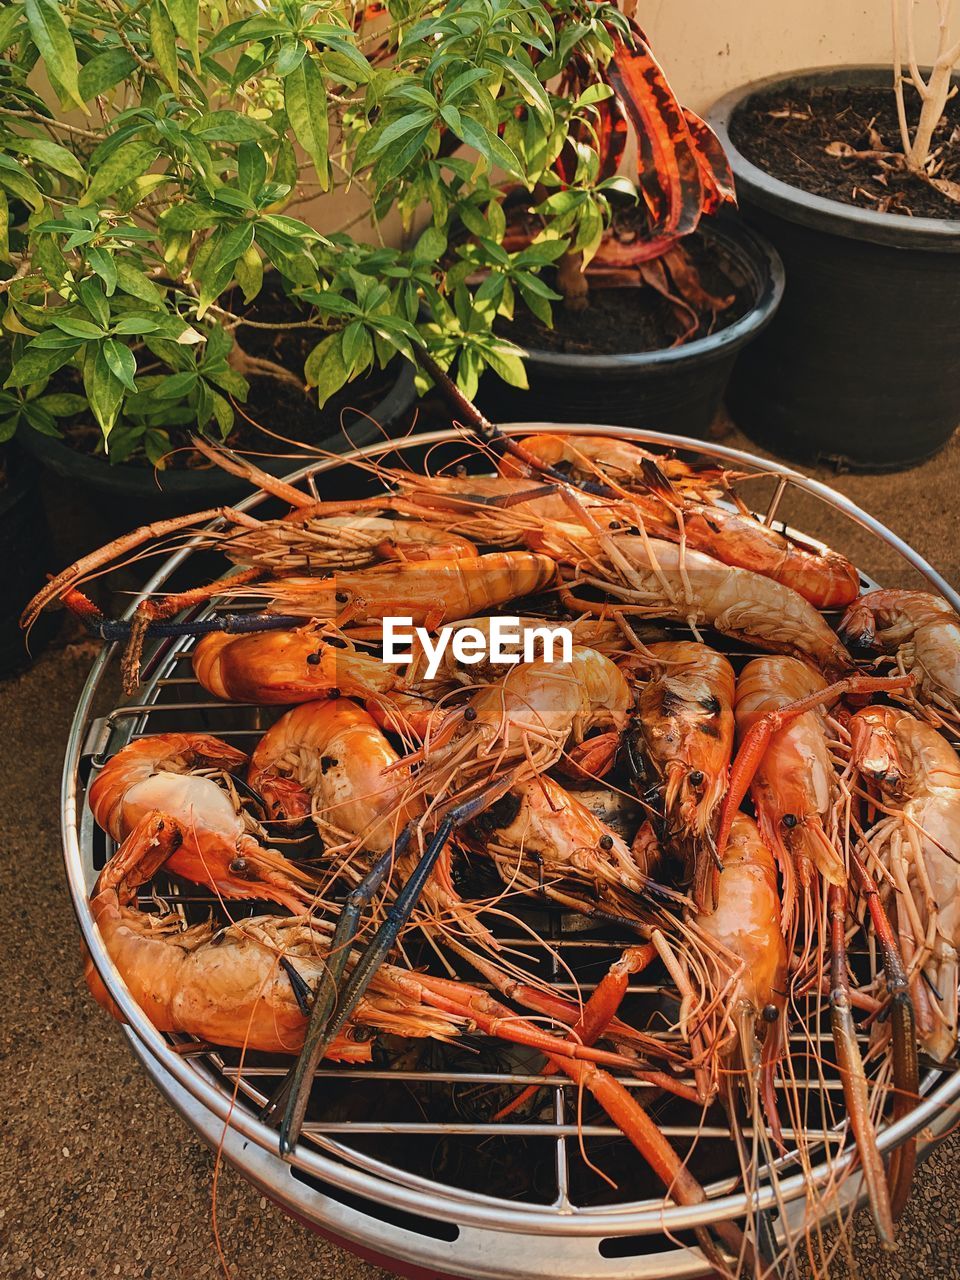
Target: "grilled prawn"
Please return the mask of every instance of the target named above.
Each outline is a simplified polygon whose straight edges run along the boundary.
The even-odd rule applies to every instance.
[[[89,789],[88,801],[95,820],[118,842],[126,838],[146,814],[158,809],[177,816],[184,834],[168,861],[169,872],[205,886],[225,898],[271,900],[300,913],[313,903],[319,885],[312,876],[261,841],[262,829],[212,775],[236,774],[246,768],[248,756],[211,735],[196,733],[169,733],[154,735],[131,742],[107,762]]]
[[[701,912],[712,909],[716,891],[714,838],[721,800],[725,792],[734,738],[733,706],[735,683],[734,671],[727,658],[705,645],[689,641],[650,644],[647,650],[654,663],[655,676],[641,686],[628,741],[635,749],[631,758],[639,791],[650,798],[649,782],[653,780],[663,808],[667,841],[684,861],[694,885],[693,896]]]

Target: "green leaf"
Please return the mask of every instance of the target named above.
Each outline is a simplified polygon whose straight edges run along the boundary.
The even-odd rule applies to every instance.
[[[304,374],[308,387],[316,387],[318,394],[318,402],[320,407],[348,381],[349,371],[344,359],[342,348],[342,335],[338,332],[327,336],[310,352],[305,363]]]
[[[9,237],[9,207],[5,192],[0,188],[0,261],[10,263]]]
[[[133,140],[122,144],[110,153],[94,174],[87,189],[79,203],[83,206],[103,199],[111,195],[122,186],[146,172],[159,154],[159,146],[142,140]]]
[[[123,385],[127,389],[132,392],[136,391],[135,377],[136,371],[136,360],[131,350],[126,346],[113,338],[108,338],[102,345],[102,350],[105,361],[111,372]]]
[[[98,339],[104,336],[104,328],[75,316],[63,315],[55,308],[51,313],[50,319],[53,325],[62,332],[69,336],[86,340]]]
[[[523,389],[528,389],[528,382],[525,368],[516,348],[512,349],[503,345],[499,345],[483,349],[483,357],[491,369],[510,385]]]
[[[192,55],[195,71],[200,72],[199,41],[199,0],[166,0],[167,11],[174,27]]]
[[[20,6],[13,3],[0,11],[0,53],[14,43],[18,28],[23,14]]]
[[[445,230],[434,225],[427,227],[418,240],[412,255],[414,262],[432,263],[437,264],[447,250],[447,234]]]
[[[244,193],[252,198],[258,194],[266,182],[267,168],[266,156],[260,146],[253,141],[241,143],[238,149],[237,158],[238,183]]]
[[[103,290],[98,281],[89,278],[78,282],[77,291],[81,301],[88,312],[101,329],[105,329],[109,323],[110,315],[110,308]]]
[[[263,280],[263,262],[255,246],[250,245],[236,262],[234,271],[236,279],[242,290],[245,304],[251,302],[260,292]]]
[[[15,145],[17,151],[21,154],[40,161],[43,165],[84,184],[86,177],[83,168],[75,156],[66,148],[49,140],[37,138],[18,138]]]
[[[138,64],[133,56],[125,49],[110,49],[94,56],[81,68],[78,80],[80,95],[86,101],[106,92],[131,74]]]
[[[328,150],[328,123],[326,92],[322,74],[311,57],[306,57],[284,80],[284,98],[286,110],[295,137],[313,161],[322,191],[328,189],[330,180]]]
[[[87,249],[86,256],[88,262],[93,271],[103,280],[107,297],[113,296],[118,282],[118,271],[113,255],[100,247],[92,246]]]
[[[115,424],[124,396],[124,384],[113,372],[107,360],[105,352],[102,347],[92,360],[88,357],[85,367],[85,387],[92,410],[106,442],[109,435]]]
[[[204,114],[191,124],[190,133],[206,142],[224,142],[236,144],[248,142],[269,136],[269,130],[260,122],[231,110],[222,110]]]
[[[202,318],[210,304],[216,299],[233,277],[235,263],[253,243],[254,225],[252,221],[246,221],[226,232],[218,232],[211,243],[213,247],[201,265],[195,260],[194,273],[200,285],[199,294],[198,318]]]
[[[31,34],[47,71],[62,89],[67,100],[89,114],[80,92],[78,81],[79,70],[77,56],[72,37],[56,0],[24,0],[24,8]]]
[[[11,373],[4,385],[10,387],[20,387],[43,381],[53,373],[71,360],[79,348],[78,344],[50,350],[38,349],[30,346],[14,365]]]
[[[113,333],[123,335],[143,335],[158,332],[161,328],[161,320],[157,317],[133,315],[127,315],[120,318],[113,327]]]
[[[149,31],[152,50],[163,77],[175,95],[179,93],[179,74],[176,41],[176,32],[168,12],[161,0],[155,0],[150,9]]]
[[[461,115],[461,128],[457,135],[487,159],[495,162],[512,175],[523,176],[522,167],[517,157],[502,141],[496,134],[466,115]]]
[[[125,293],[144,302],[156,305],[163,305],[165,301],[165,294],[141,271],[126,262],[120,260],[116,262],[119,289]]]
[[[41,397],[36,403],[40,404],[51,414],[55,417],[70,417],[84,412],[87,408],[87,401],[83,396],[69,393],[54,393]]]
[[[197,382],[197,372],[192,369],[173,374],[163,380],[154,390],[154,395],[162,399],[178,399],[187,394],[193,389]]]

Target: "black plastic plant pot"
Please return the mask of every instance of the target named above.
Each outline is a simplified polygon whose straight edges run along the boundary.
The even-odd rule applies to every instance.
[[[734,169],[741,212],[779,250],[788,282],[783,303],[772,324],[738,361],[727,399],[733,418],[751,438],[774,452],[802,461],[828,460],[860,470],[891,470],[917,463],[942,449],[960,420],[960,221],[881,213],[810,194],[774,178],[747,160],[730,140],[730,124],[754,95],[775,90],[802,91],[818,87],[890,87],[889,66],[802,72],[759,81],[727,95],[708,114]]]
[[[250,493],[250,485],[215,466],[198,469],[168,469],[157,471],[150,467],[124,464],[112,465],[103,457],[80,453],[62,440],[21,429],[17,436],[28,453],[46,469],[72,484],[86,500],[96,502],[109,524],[119,529],[235,502]],[[318,451],[341,452],[388,435],[403,423],[415,400],[414,367],[404,359],[398,365],[395,380],[383,398],[363,416],[347,412],[343,430],[338,429],[325,439],[303,446],[303,455]],[[251,458],[261,468],[281,477],[303,462],[296,448],[277,442],[275,449],[285,456]],[[269,424],[280,434],[290,439],[297,439],[297,423],[285,421]],[[273,443],[265,436],[264,450]]]
[[[28,665],[32,655],[36,656],[58,626],[59,614],[45,614],[39,620],[29,638],[29,647],[19,624],[20,614],[27,603],[43,585],[50,560],[48,531],[38,485],[39,470],[32,460],[14,447],[5,446],[3,454],[3,471],[5,482],[0,489],[0,677],[7,676]]]
[[[482,381],[477,402],[492,421],[543,421],[597,423],[649,428],[703,439],[718,410],[737,355],[763,331],[775,314],[784,289],[783,267],[773,247],[736,216],[726,215],[701,224],[701,231],[733,278],[744,281],[754,297],[750,310],[729,326],[676,347],[635,353],[585,355],[527,349],[524,358],[530,390],[517,390],[488,374]]]

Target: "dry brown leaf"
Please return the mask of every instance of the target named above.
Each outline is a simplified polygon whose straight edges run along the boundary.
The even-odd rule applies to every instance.
[[[930,178],[929,184],[950,200],[960,203],[960,183],[948,179],[940,178]]]
[[[840,141],[833,141],[825,147],[826,154],[835,158],[855,158],[859,153],[850,144]]]

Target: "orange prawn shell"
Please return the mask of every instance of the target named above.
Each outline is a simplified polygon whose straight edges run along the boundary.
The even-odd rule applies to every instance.
[[[725,852],[715,912],[698,918],[701,929],[722,944],[744,963],[738,986],[738,997],[748,1003],[757,1015],[769,1003],[781,1008],[786,1000],[787,948],[781,929],[779,886],[775,860],[752,819],[742,813],[736,815]]]
[[[236,635],[219,632],[204,636],[193,651],[193,668],[198,682],[209,692],[225,700],[270,705],[286,705],[316,699],[327,689],[335,688],[361,696],[385,694],[400,683],[398,672],[371,655],[352,649],[345,650],[331,646],[311,627]]]
[[[764,836],[778,855],[788,884],[787,895],[793,897],[793,859],[800,854],[809,859],[831,883],[842,884],[847,880],[840,855],[827,838],[824,827],[835,796],[836,778],[827,738],[824,713],[818,708],[805,713],[773,734],[751,782],[751,795]],[[760,717],[825,688],[826,680],[801,661],[789,657],[767,656],[754,659],[744,667],[738,680],[735,713],[738,734],[741,738]]]
[[[369,713],[346,698],[306,702],[286,713],[262,738],[251,756],[249,778],[251,785],[268,797],[277,775],[295,778],[312,795],[319,817],[349,837],[360,836],[366,848],[378,853],[389,847],[415,812],[415,807],[401,805],[400,798],[409,781],[403,771],[385,773],[399,758]]]
[[[667,779],[667,809],[676,809],[689,833],[703,834],[725,790],[734,738],[735,673],[727,658],[704,644],[691,641],[675,641],[650,644],[649,651],[664,668],[641,688],[638,699],[638,722],[648,758],[661,776]],[[706,780],[701,792],[687,786],[690,772],[700,771]]]

